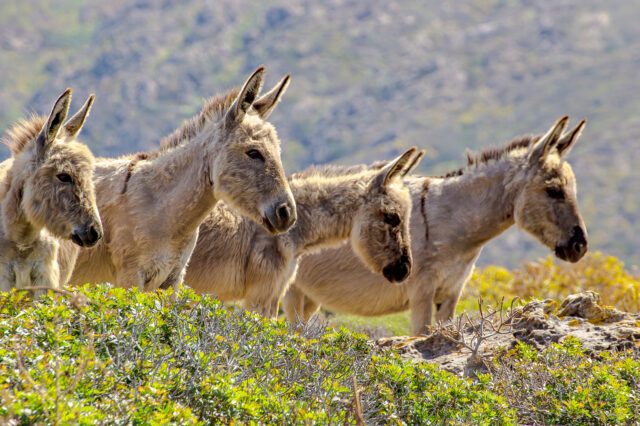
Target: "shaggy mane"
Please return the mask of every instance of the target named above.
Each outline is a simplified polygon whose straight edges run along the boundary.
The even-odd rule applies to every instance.
[[[6,137],[2,138],[2,143],[9,147],[13,156],[15,156],[21,152],[29,142],[37,137],[46,123],[47,119],[46,117],[35,114],[31,114],[28,118],[21,119],[8,130]]]
[[[516,138],[506,145],[500,148],[491,148],[484,150],[478,154],[470,152],[467,153],[467,163],[465,167],[449,172],[444,175],[437,177],[444,178],[453,177],[463,175],[465,171],[473,167],[477,167],[488,163],[492,161],[500,160],[514,151],[523,148],[527,148],[539,140],[540,136],[526,135]]]
[[[199,114],[191,118],[184,121],[181,126],[172,133],[161,140],[160,149],[162,151],[175,147],[184,141],[193,138],[210,122],[222,117],[240,93],[240,88],[234,88],[222,94],[216,95],[206,100],[203,108]]]
[[[201,112],[197,115],[183,121],[182,125],[172,133],[162,139],[159,148],[149,153],[143,152],[139,152],[131,156],[131,160],[128,165],[121,194],[125,194],[134,168],[138,162],[159,157],[164,152],[179,145],[184,141],[194,138],[209,122],[221,118],[226,112],[240,93],[240,88],[234,88],[222,94],[215,95],[206,100]]]

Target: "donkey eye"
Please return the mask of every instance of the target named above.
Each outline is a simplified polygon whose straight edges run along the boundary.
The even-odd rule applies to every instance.
[[[61,173],[56,176],[59,181],[65,183],[73,183],[73,180],[69,174],[65,173]]]
[[[246,151],[247,156],[251,157],[250,158],[259,160],[264,162],[265,160],[263,156],[258,150],[254,149],[249,149],[251,150]]]
[[[400,223],[400,217],[395,213],[385,213],[384,216],[384,222],[394,227],[399,225]]]
[[[547,188],[546,191],[547,194],[550,198],[555,199],[561,200],[565,198],[564,192],[560,189],[554,188]]]

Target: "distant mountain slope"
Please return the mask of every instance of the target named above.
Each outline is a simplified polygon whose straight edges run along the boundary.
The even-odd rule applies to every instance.
[[[91,91],[98,95],[84,135],[94,151],[105,156],[148,149],[200,108],[203,98],[240,83],[259,63],[267,65],[269,85],[290,71],[293,83],[273,118],[284,143],[284,158],[289,172],[314,163],[337,161],[347,163],[389,158],[413,143],[429,150],[420,171],[437,174],[461,165],[464,149],[478,149],[505,142],[518,134],[544,131],[557,117],[569,113],[576,121],[587,116],[588,128],[569,158],[577,174],[582,210],[588,225],[591,245],[640,266],[639,212],[640,152],[640,81],[637,77],[640,66],[640,3],[623,1],[567,0],[548,2],[497,0],[476,0],[463,2],[355,0],[312,1],[308,0],[272,1],[221,0],[214,2],[166,0],[8,1],[0,5],[0,125],[4,128],[31,107],[45,113],[55,96],[69,85],[75,89],[75,106]],[[511,265],[548,252],[529,237],[512,231],[487,248],[481,261]]]

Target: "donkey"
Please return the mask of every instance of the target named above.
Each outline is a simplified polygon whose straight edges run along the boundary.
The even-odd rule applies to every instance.
[[[361,265],[346,246],[306,257],[302,260],[295,280],[282,303],[289,321],[299,316],[306,320],[322,305],[332,310],[367,316],[384,315],[411,309],[412,334],[417,335],[425,331],[425,326],[431,323],[434,302],[437,321],[452,319],[461,292],[470,275],[483,246],[515,223],[555,252],[560,259],[576,263],[587,251],[587,231],[578,209],[575,178],[570,165],[563,160],[578,139],[585,125],[585,119],[573,130],[563,135],[569,117],[563,117],[542,137],[525,137],[517,139],[502,149],[483,152],[479,157],[469,156],[467,167],[439,178],[411,176],[407,180],[413,203],[411,218],[412,250],[416,265],[413,273],[402,285],[392,286],[381,280]]]
[[[150,154],[138,154],[115,159],[102,159],[97,162],[95,181],[98,204],[103,220],[106,238],[91,250],[83,250],[76,262],[70,281],[76,284],[110,282],[119,287],[136,287],[145,291],[171,287],[182,281],[186,264],[196,243],[199,225],[220,199],[274,233],[286,232],[296,220],[296,208],[280,159],[280,143],[274,128],[266,119],[279,101],[290,80],[286,75],[272,90],[259,98],[265,68],[259,67],[248,79],[240,91],[234,90],[207,101],[201,113],[188,121],[162,141],[160,150]],[[73,256],[68,255],[67,272],[72,266]]]
[[[58,259],[59,239],[69,240],[81,247],[92,247],[102,236],[102,227],[96,204],[93,181],[94,158],[87,146],[74,141],[85,121],[93,102],[94,96],[90,96],[82,108],[65,123],[71,99],[71,89],[67,89],[57,100],[49,117],[33,116],[20,122],[10,129],[4,142],[10,147],[12,157],[0,164],[0,291],[32,286],[58,288],[60,284]],[[44,293],[42,289],[34,292],[35,296]]]
[[[401,181],[419,162],[424,152],[412,148],[380,170],[362,170],[356,173],[336,172],[331,166],[315,167],[290,176],[289,183],[297,203],[298,217],[296,224],[285,234],[271,235],[249,220],[235,213],[221,202],[201,225],[197,244],[187,268],[185,283],[200,293],[212,293],[222,300],[243,300],[246,307],[273,318],[277,317],[279,302],[295,273],[299,256],[327,247],[336,246],[349,240],[357,256],[373,273],[383,275],[390,282],[400,282],[408,276],[411,268],[409,229],[409,218],[411,207],[410,194]]]

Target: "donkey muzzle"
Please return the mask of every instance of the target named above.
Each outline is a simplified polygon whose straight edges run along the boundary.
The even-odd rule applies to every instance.
[[[290,229],[296,221],[297,215],[295,204],[289,201],[284,201],[276,203],[267,209],[263,218],[263,226],[270,232],[275,234],[280,233],[284,233]]]
[[[76,244],[81,247],[92,247],[102,238],[103,234],[102,226],[98,224],[92,222],[81,227],[75,228],[71,235],[71,240]]]
[[[557,257],[565,261],[568,261],[574,263],[579,261],[586,253],[588,249],[588,243],[585,232],[582,227],[576,226],[572,229],[571,236],[567,242],[567,243],[561,245],[557,245],[555,249],[555,253]]]
[[[383,268],[383,274],[385,278],[389,281],[393,283],[398,283],[404,281],[409,275],[411,271],[411,259],[406,249],[400,259],[394,262],[389,264]]]

